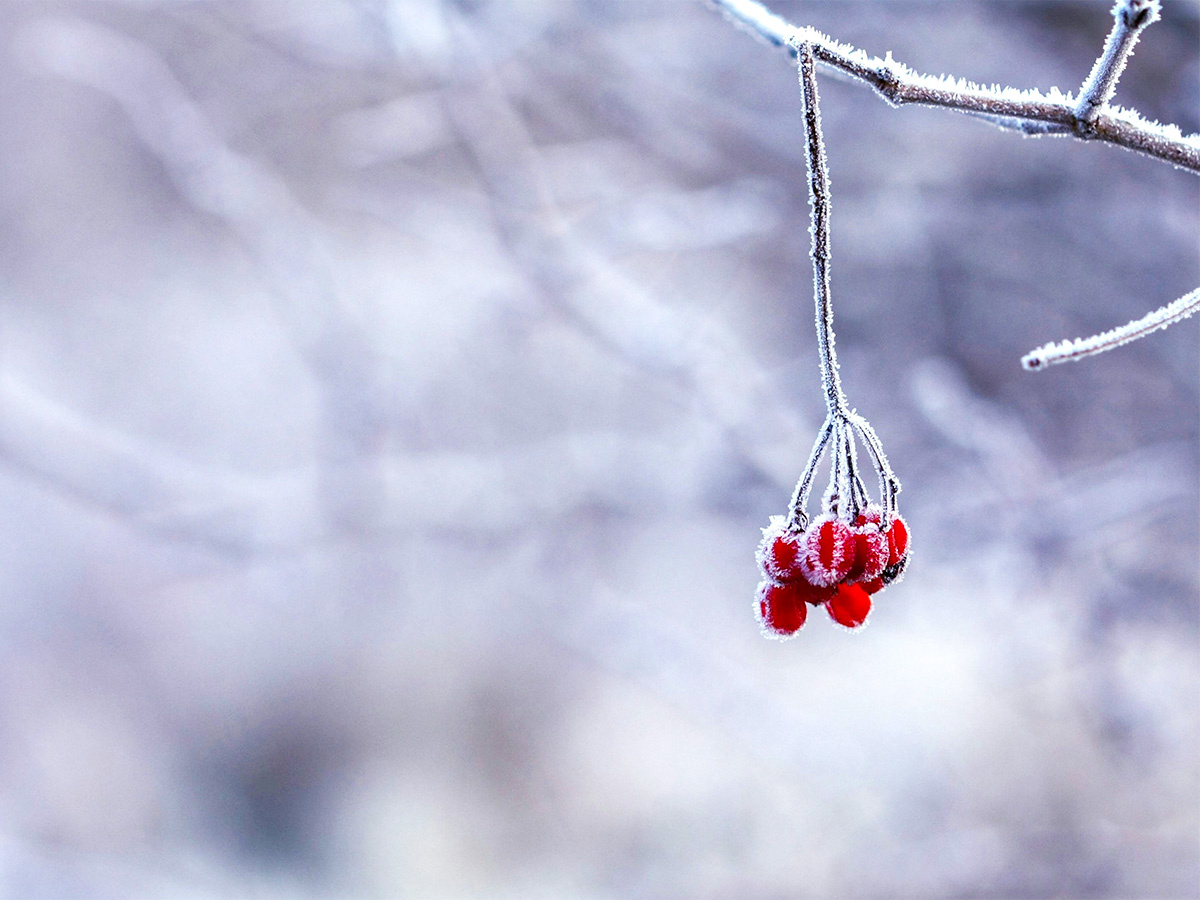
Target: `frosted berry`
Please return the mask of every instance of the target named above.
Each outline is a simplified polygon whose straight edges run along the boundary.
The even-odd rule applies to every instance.
[[[909,557],[909,532],[905,522],[898,514],[892,520],[890,529],[887,533],[888,541],[888,553],[887,564],[880,575],[885,586],[895,581],[902,576],[907,565]]]
[[[814,585],[802,578],[798,581],[789,583],[808,604],[815,606],[823,604],[832,598],[836,590],[836,586],[824,586]]]
[[[833,586],[843,581],[854,562],[855,539],[849,525],[835,517],[827,515],[814,520],[804,534],[803,553],[799,561],[801,572],[810,583],[820,586]]]
[[[880,531],[877,524],[869,523],[851,528],[854,542],[853,562],[845,577],[845,581],[856,582],[870,581],[880,576],[889,561],[889,544],[888,537]]]
[[[827,604],[827,609],[831,617],[837,622],[845,627],[852,628],[858,627],[864,623],[871,609],[871,600],[867,591],[861,584],[854,583],[839,585],[834,596]]]
[[[907,524],[901,516],[897,515],[893,519],[891,528],[889,532],[889,565],[893,565],[908,554],[909,536]]]
[[[856,519],[854,524],[860,527],[869,523],[879,525],[882,521],[882,511],[881,507],[875,504],[870,504],[862,509]]]
[[[789,528],[782,517],[772,516],[769,527],[763,530],[763,538],[756,553],[756,558],[764,575],[778,582],[791,582],[803,579],[799,564],[799,558],[803,551],[801,545],[802,534]]]
[[[756,609],[761,627],[765,636],[778,639],[785,639],[794,635],[804,624],[807,617],[807,605],[805,601],[805,592],[795,584],[779,584],[766,580],[759,584],[756,596]]]
[[[899,514],[892,517],[888,531],[884,532],[887,542],[887,553],[886,562],[879,575],[883,587],[897,580],[903,573],[908,564],[909,536],[907,524]],[[870,523],[879,524],[882,520],[882,509],[873,504],[864,509],[856,519],[856,527],[862,527]],[[862,578],[866,582],[872,579]],[[868,589],[872,594],[876,591]]]

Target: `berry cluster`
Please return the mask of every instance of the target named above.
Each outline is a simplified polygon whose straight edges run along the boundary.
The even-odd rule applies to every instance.
[[[807,171],[812,220],[811,230],[818,354],[827,415],[793,495],[786,517],[773,517],[756,555],[765,578],[758,586],[755,606],[764,636],[781,639],[794,635],[806,621],[808,605],[824,604],[834,620],[849,629],[862,625],[871,609],[871,595],[901,577],[908,560],[909,530],[897,512],[896,497],[901,488],[872,426],[849,405],[841,386],[836,353],[829,271],[829,178],[819,115],[815,57],[810,42],[793,41],[799,65],[804,105]],[[826,451],[830,457],[829,482],[822,501],[822,515],[809,524],[806,508],[816,473]],[[861,443],[879,479],[879,505],[871,503],[860,469],[856,446]]]
[[[863,624],[871,608],[871,596],[901,577],[908,563],[909,537],[906,522],[895,514],[883,529],[883,510],[873,505],[865,507],[851,523],[832,514],[821,515],[802,531],[781,517],[773,517],[755,556],[765,577],[756,590],[756,608],[765,636],[779,638],[792,637],[805,623],[808,605],[824,605],[835,622],[852,629]]]

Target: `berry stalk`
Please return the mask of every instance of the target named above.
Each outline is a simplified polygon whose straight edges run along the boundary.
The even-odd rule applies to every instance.
[[[848,412],[847,402],[841,387],[836,354],[829,270],[830,251],[829,244],[830,194],[826,154],[821,127],[815,61],[810,43],[802,43],[797,48],[800,81],[802,89],[806,140],[806,163],[812,219],[810,229],[812,240],[811,258],[813,262],[817,336],[822,380],[828,412],[831,417]]]

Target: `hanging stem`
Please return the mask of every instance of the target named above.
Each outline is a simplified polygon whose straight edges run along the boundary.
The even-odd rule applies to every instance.
[[[822,381],[829,415],[845,414],[847,403],[841,387],[834,343],[829,268],[829,229],[830,207],[829,178],[821,127],[816,76],[816,66],[811,43],[803,43],[796,48],[799,61],[799,71],[803,97],[806,140],[806,158],[812,216],[811,232],[817,331]]]
[[[808,42],[797,42],[793,44],[799,63],[799,74],[802,90],[810,206],[816,325],[821,376],[828,414],[791,501],[788,512],[789,525],[796,530],[804,530],[809,523],[805,508],[819,462],[826,449],[830,449],[830,478],[823,500],[824,509],[852,523],[869,503],[869,496],[859,470],[856,439],[862,441],[879,476],[882,508],[882,527],[886,530],[896,512],[895,496],[900,486],[889,466],[877,436],[869,424],[849,407],[841,385],[836,353],[830,280],[829,222],[831,205],[828,169],[821,127],[813,45]]]

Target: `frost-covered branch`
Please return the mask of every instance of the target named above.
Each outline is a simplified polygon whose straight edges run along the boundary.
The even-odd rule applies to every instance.
[[[793,47],[809,43],[817,60],[875,88],[889,103],[939,106],[979,116],[1000,127],[1033,135],[1060,134],[1112,143],[1200,173],[1200,135],[1183,135],[1177,126],[1149,121],[1135,111],[1104,105],[1139,32],[1157,16],[1157,0],[1119,0],[1114,12],[1119,22],[1087,84],[1096,83],[1091,97],[1099,103],[1087,102],[1081,118],[1079,102],[1056,88],[1042,91],[982,86],[958,78],[920,74],[892,58],[890,52],[882,59],[835,40],[811,28],[794,26],[753,0],[708,0],[732,21],[770,43],[795,54]]]
[[[1107,40],[1103,51],[1081,89],[1075,112],[1081,128],[1088,128],[1112,98],[1118,80],[1142,30],[1159,18],[1159,0],[1119,0],[1113,10],[1114,26]]]
[[[1050,343],[1036,349],[1022,358],[1022,365],[1029,370],[1041,369],[1051,365],[1097,354],[1137,339],[1189,317],[1200,310],[1200,287],[1175,301],[1123,326],[1085,339],[1065,340],[1060,343]]]
[[[1106,141],[1200,173],[1200,135],[1183,135],[1176,125],[1147,121],[1138,112],[1110,105],[1118,80],[1142,31],[1160,17],[1160,0],[1117,0],[1113,8],[1114,24],[1103,50],[1081,88],[1078,100],[1052,87],[1047,93],[996,86],[987,88],[955,78],[923,75],[892,59],[890,52],[882,60],[806,27],[795,27],[754,0],[707,0],[731,21],[770,43],[801,57],[801,71],[805,71],[806,55],[875,88],[892,105],[911,103],[949,108],[983,118],[995,125],[1031,135],[1056,134]],[[1200,291],[1195,291],[1138,320],[1090,338],[1048,344],[1026,355],[1021,363],[1030,370],[1099,353],[1144,336],[1190,316],[1200,307]],[[819,310],[823,293],[822,275],[828,256],[818,259],[819,245],[826,248],[828,203],[820,204],[822,180],[811,171],[814,158],[810,145],[810,181],[814,194],[814,260]],[[827,393],[837,386],[831,335],[827,336],[818,326]],[[802,77],[808,119],[815,105],[809,102],[810,91],[815,97],[815,81]],[[814,124],[806,119],[808,139],[811,145]],[[823,278],[827,297],[827,275]]]
[[[841,387],[836,355],[829,268],[830,253],[829,244],[830,197],[828,168],[821,127],[814,59],[811,46],[805,45],[799,48],[799,62],[800,82],[803,90],[807,165],[812,213],[811,233],[812,237],[811,257],[813,262],[819,358],[828,414],[832,416],[846,411],[847,403]]]

